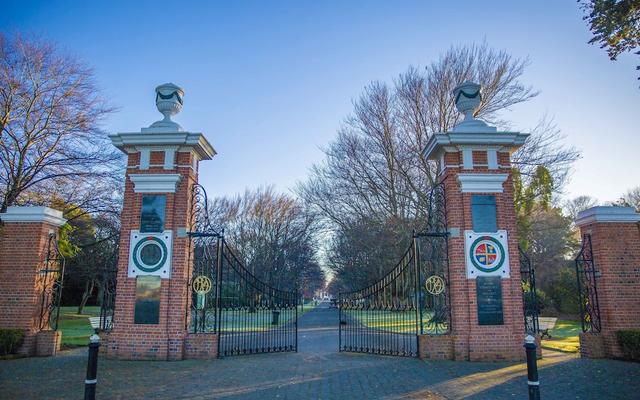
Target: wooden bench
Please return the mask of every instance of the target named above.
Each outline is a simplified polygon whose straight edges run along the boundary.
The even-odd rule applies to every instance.
[[[554,317],[538,317],[539,326],[538,324],[538,330],[541,339],[546,338],[550,339],[551,337],[549,331],[555,327],[558,318]]]

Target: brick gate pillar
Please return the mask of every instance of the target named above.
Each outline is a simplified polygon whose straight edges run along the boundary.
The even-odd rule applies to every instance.
[[[520,271],[510,154],[525,143],[528,134],[513,132],[500,132],[472,116],[482,100],[480,86],[466,81],[454,90],[458,109],[466,118],[449,132],[433,134],[425,148],[425,156],[438,163],[438,181],[445,185],[449,241],[451,324],[452,357],[458,360],[522,360],[526,356],[523,349],[524,333],[523,304]]]
[[[4,225],[0,227],[0,328],[22,329],[25,333],[24,343],[18,352],[25,355],[53,355],[59,350],[61,337],[60,331],[51,331],[48,320],[41,323],[43,291],[51,288],[54,280],[48,279],[43,282],[41,271],[43,269],[51,235],[56,236],[59,227],[66,223],[61,212],[47,207],[9,207],[6,213],[0,214],[0,218]]]
[[[580,349],[582,357],[599,358],[619,358],[623,356],[616,337],[616,331],[627,329],[640,329],[640,215],[631,207],[599,206],[580,212],[576,221],[583,237],[590,234],[592,257],[596,272],[595,276],[597,293],[599,303],[601,331],[580,333]]]
[[[189,262],[189,211],[193,184],[197,183],[199,161],[212,159],[216,152],[202,133],[187,132],[169,118],[181,110],[184,91],[173,83],[156,87],[156,106],[165,118],[138,132],[110,135],[113,144],[128,156],[121,225],[121,232],[113,329],[107,340],[108,344],[107,355],[114,358],[135,359],[177,360],[184,358],[184,346],[190,298],[187,285],[193,269]]]

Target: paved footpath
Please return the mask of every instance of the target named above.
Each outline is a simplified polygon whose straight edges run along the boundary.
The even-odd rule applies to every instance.
[[[509,363],[429,362],[416,359],[356,354],[338,353],[337,312],[324,304],[303,315],[299,322],[299,352],[230,357],[222,360],[206,361],[192,360],[173,362],[120,361],[101,359],[98,372],[98,399],[392,399],[527,399],[526,365]],[[582,360],[573,355],[549,352],[540,363],[541,399],[640,399],[640,364],[608,360]],[[87,348],[64,351],[57,357],[20,359],[0,362],[0,399],[82,399]]]

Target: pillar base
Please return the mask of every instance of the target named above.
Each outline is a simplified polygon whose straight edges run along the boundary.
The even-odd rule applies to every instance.
[[[62,332],[58,330],[55,331],[51,330],[47,330],[45,331],[41,331],[36,334],[36,339],[35,356],[53,356],[57,354],[60,350],[61,346]]]
[[[184,359],[218,359],[218,346],[219,334],[189,334],[185,340]]]

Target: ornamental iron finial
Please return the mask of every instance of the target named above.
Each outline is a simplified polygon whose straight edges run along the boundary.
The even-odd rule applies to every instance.
[[[161,130],[182,131],[182,126],[171,120],[171,116],[175,115],[181,111],[183,106],[183,102],[184,90],[178,86],[172,83],[166,83],[156,87],[156,106],[159,112],[163,114],[164,118],[162,120],[154,122],[149,128],[163,128]]]

